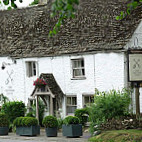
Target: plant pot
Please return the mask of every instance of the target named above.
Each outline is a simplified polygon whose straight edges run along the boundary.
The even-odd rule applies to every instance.
[[[80,124],[71,124],[69,125],[62,125],[62,130],[63,136],[70,137],[78,137],[82,136],[82,125]]]
[[[4,135],[8,135],[9,129],[8,127],[0,127],[0,136]]]
[[[44,129],[46,130],[46,136],[49,137],[57,137],[57,127],[50,128],[48,127]]]
[[[40,134],[40,127],[38,126],[28,126],[30,127],[26,126],[19,126],[21,127],[16,127],[16,134],[22,136],[35,136]]]
[[[37,86],[41,92],[45,92],[45,85],[39,85]]]

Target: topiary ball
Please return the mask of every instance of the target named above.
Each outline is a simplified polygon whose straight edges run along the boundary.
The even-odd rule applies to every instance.
[[[53,128],[54,127],[58,127],[58,122],[56,117],[52,116],[47,116],[43,119],[42,124],[47,128],[48,127]]]
[[[2,113],[0,113],[0,127],[7,127],[9,124],[8,118],[6,114]]]
[[[67,125],[72,124],[79,124],[80,122],[79,118],[75,116],[68,116],[63,120],[63,124]]]

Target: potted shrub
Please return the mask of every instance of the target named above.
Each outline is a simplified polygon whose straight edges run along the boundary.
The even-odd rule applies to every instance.
[[[8,135],[9,128],[8,125],[9,127],[9,122],[7,117],[6,114],[2,113],[0,113],[0,135]]]
[[[46,132],[46,136],[49,137],[56,137],[57,136],[58,122],[56,117],[52,116],[46,116],[43,120],[43,122],[42,122],[45,128]]]
[[[40,127],[38,126],[38,122],[36,118],[32,117],[19,117],[15,119],[13,123],[14,125],[15,127],[16,125],[16,134],[22,136],[35,136],[39,134],[40,130],[39,131]]]
[[[74,116],[67,116],[63,121],[63,123],[62,128],[63,136],[70,137],[77,137],[82,136],[82,124],[79,124],[79,122],[80,122],[78,117]]]

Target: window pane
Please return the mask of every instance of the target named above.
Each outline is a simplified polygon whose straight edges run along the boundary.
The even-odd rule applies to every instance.
[[[89,96],[85,96],[84,99],[84,103],[86,104],[90,103],[89,100]]]
[[[77,101],[76,97],[72,97],[72,105],[77,105]]]
[[[84,60],[82,58],[81,63],[81,67],[84,67]]]
[[[78,66],[78,61],[77,60],[73,60],[73,68],[77,68]]]
[[[74,69],[73,71],[73,75],[74,77],[77,76],[82,76],[82,70],[80,69]]]
[[[70,105],[71,105],[71,97],[67,97],[67,104]]]
[[[90,103],[94,103],[94,96],[90,96]]]
[[[67,106],[67,114],[70,113],[74,113],[74,112],[77,108],[77,106]]]
[[[33,62],[33,76],[36,75],[36,64],[37,63]]]
[[[30,62],[28,62],[28,64],[29,76],[30,78],[32,75],[32,63]]]
[[[78,67],[82,67],[81,62],[81,60],[78,60]]]
[[[83,69],[81,69],[81,75],[84,76],[85,74],[85,70]]]

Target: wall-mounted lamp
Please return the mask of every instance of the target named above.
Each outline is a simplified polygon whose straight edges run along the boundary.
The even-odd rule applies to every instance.
[[[13,60],[12,59],[13,63],[9,63],[3,62],[1,68],[3,71],[5,69],[7,65],[12,65],[17,63],[16,60]]]

